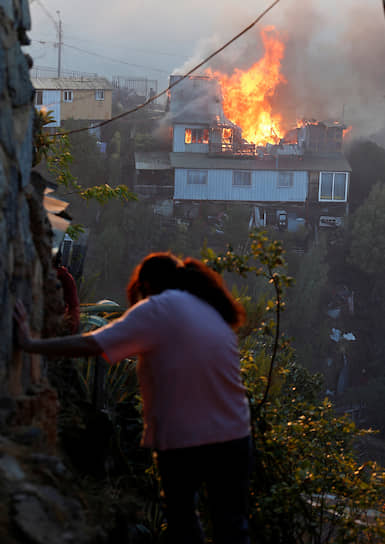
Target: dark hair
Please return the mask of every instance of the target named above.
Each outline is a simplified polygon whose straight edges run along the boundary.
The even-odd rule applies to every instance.
[[[182,261],[170,252],[150,253],[135,269],[127,286],[127,295],[131,304],[135,303],[142,297],[158,294],[167,289],[178,289],[187,291],[208,303],[215,308],[232,328],[236,329],[245,322],[245,311],[242,305],[235,300],[224,284],[222,277],[198,260],[192,258],[188,258]]]

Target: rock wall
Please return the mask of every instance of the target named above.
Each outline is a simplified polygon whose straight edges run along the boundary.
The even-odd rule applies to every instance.
[[[14,419],[19,424],[31,425],[31,421],[23,421],[23,398],[31,397],[37,385],[41,396],[43,387],[49,388],[41,374],[41,361],[39,356],[29,356],[15,349],[12,313],[16,298],[21,298],[26,306],[31,318],[31,326],[34,334],[39,335],[43,332],[52,334],[63,306],[56,276],[51,267],[51,229],[43,207],[44,180],[35,173],[31,181],[31,172],[33,157],[33,140],[35,113],[33,105],[34,91],[29,75],[32,62],[29,56],[23,53],[21,46],[30,44],[26,32],[31,25],[28,0],[0,0],[0,257],[0,430],[12,407]],[[48,412],[52,414],[57,403],[54,393],[43,396],[52,399]],[[55,420],[51,418],[49,434],[54,437]],[[32,398],[27,398],[25,402],[30,406]],[[40,419],[35,413],[32,420]],[[42,413],[42,422],[47,420]],[[17,402],[7,402],[11,399]]]
[[[24,191],[30,181],[32,155],[33,107],[33,88],[29,78],[29,60],[21,50],[21,45],[28,45],[27,31],[30,27],[29,9],[27,0],[0,0],[0,256],[0,335],[2,340],[0,344],[0,394],[4,394],[8,388],[10,364],[13,357],[12,328],[12,311],[14,299],[16,294],[30,298],[31,275],[37,266],[36,254],[29,227],[29,210]]]

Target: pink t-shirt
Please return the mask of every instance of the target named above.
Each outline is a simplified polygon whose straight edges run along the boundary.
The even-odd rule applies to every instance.
[[[248,403],[240,376],[239,352],[235,333],[212,306],[187,292],[176,290],[168,290],[158,295],[149,297],[132,307],[119,319],[91,333],[111,364],[134,354],[139,356],[137,370],[143,403],[144,428],[141,445],[162,450],[222,442],[247,436],[250,431],[250,419]]]

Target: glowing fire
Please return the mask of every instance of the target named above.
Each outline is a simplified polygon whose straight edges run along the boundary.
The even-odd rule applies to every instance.
[[[265,53],[263,57],[247,71],[236,69],[232,76],[207,70],[208,74],[216,78],[221,82],[223,95],[223,108],[225,116],[231,121],[242,128],[242,135],[248,142],[260,145],[266,145],[266,143],[277,143],[283,135],[281,128],[282,119],[280,114],[273,115],[270,100],[279,84],[286,83],[286,80],[280,71],[285,48],[274,27],[268,27],[262,30],[262,40],[264,45]]]
[[[190,129],[185,129],[185,143],[190,144],[192,143],[192,130]]]
[[[352,132],[353,127],[352,126],[348,126],[347,128],[343,130],[343,140],[344,140],[350,137]]]

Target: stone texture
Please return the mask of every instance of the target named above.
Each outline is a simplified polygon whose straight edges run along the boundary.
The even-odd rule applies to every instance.
[[[33,153],[33,134],[34,126],[33,89],[29,75],[30,61],[20,47],[29,41],[26,32],[31,25],[28,0],[0,0],[0,250],[2,257],[0,261],[0,335],[2,339],[0,346],[0,395],[6,394],[7,390],[18,397],[14,419],[20,425],[31,426],[31,413],[51,443],[56,439],[56,408],[53,412],[50,405],[57,403],[57,399],[49,400],[52,394],[47,387],[26,396],[25,392],[42,374],[36,370],[39,360],[30,365],[30,356],[21,354],[14,346],[12,313],[15,299],[21,297],[31,315],[34,333],[40,336],[45,326],[43,322],[49,320],[45,291],[55,280],[51,265],[51,234],[47,218],[42,204],[44,190],[38,190],[30,184]],[[51,313],[60,314],[58,293],[51,297]],[[49,411],[40,417],[37,413],[39,409]],[[53,321],[53,333],[58,322],[57,316]],[[0,420],[4,421],[5,415]]]
[[[0,42],[0,97],[4,95],[5,88],[6,82],[6,65],[5,61],[6,61],[5,51]]]
[[[32,84],[29,77],[29,69],[26,57],[20,50],[20,41],[8,50],[8,56],[7,60],[8,70],[8,91],[13,107],[17,107],[30,104],[33,97],[34,91]]]
[[[0,0],[0,7],[3,11],[4,15],[12,21],[14,21],[14,12],[15,4],[13,0]]]
[[[100,541],[97,537],[97,531],[86,530],[85,517],[80,502],[72,498],[66,497],[53,487],[48,486],[34,485],[26,483],[13,495],[12,507],[13,513],[13,520],[18,528],[29,541],[38,544],[54,543],[59,544],[82,544]]]
[[[31,27],[31,20],[29,8],[28,0],[20,0],[20,14],[19,25],[22,29],[29,30]]]
[[[16,140],[14,130],[13,120],[12,113],[12,107],[8,104],[2,104],[0,111],[1,112],[0,123],[0,144],[4,150],[9,156],[14,157],[16,152]]]

